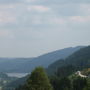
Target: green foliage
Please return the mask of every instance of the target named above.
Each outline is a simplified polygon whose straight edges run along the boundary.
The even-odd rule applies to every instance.
[[[73,65],[69,65],[67,66],[61,67],[57,69],[56,74],[56,76],[61,77],[66,77],[76,72],[77,71],[76,67],[72,66]]]
[[[90,90],[90,78],[85,78],[79,77],[75,76],[77,77],[74,76],[74,78],[70,78],[66,77],[62,78],[56,77],[50,77],[51,83],[53,87],[54,90]]]
[[[18,89],[15,90],[52,90],[52,87],[46,74],[43,68],[41,67],[36,68],[33,72],[32,72],[25,85],[21,87]]]
[[[26,77],[19,78],[5,85],[4,87],[4,90],[13,90],[14,87],[14,90],[15,90],[15,88],[17,88],[17,87],[20,88],[20,90],[21,90],[21,87],[23,87],[23,85],[26,86],[24,85],[28,77],[27,75]],[[22,88],[23,89],[23,88]],[[24,90],[25,90],[25,89]]]
[[[75,71],[77,70],[81,70],[86,68],[90,68],[90,46],[83,48],[71,55],[67,58],[64,60],[59,60],[56,62],[55,62],[48,67],[47,71],[50,75],[55,73],[58,69],[59,68],[60,69],[61,68],[62,70],[62,67],[65,68],[63,67],[70,66],[70,65],[76,68]]]
[[[79,77],[74,80],[73,81],[73,90],[82,90],[87,86],[87,82],[86,78],[83,78]]]
[[[62,78],[60,81],[60,87],[59,85],[60,90],[70,90],[71,86],[71,82],[68,78],[64,77],[66,78]]]
[[[54,89],[55,90],[71,90],[71,83],[70,79],[69,79],[66,77],[62,78],[52,77],[51,79],[51,83]]]
[[[83,89],[86,90],[90,90],[90,78],[87,78],[87,86]]]
[[[74,73],[79,70],[82,71],[83,69],[83,73],[85,73],[89,75],[90,73],[90,46],[87,47],[82,49],[76,52],[72,55],[68,57],[68,58],[64,60],[60,60],[54,63],[50,66],[49,65],[48,71],[50,75],[49,75],[50,81],[49,83],[49,80],[43,68],[41,67],[36,68],[31,74],[29,78],[27,79],[26,83],[22,86],[21,86],[17,89],[15,90],[52,90],[52,86],[53,88],[53,90],[90,90],[90,78],[88,77],[89,78],[85,78],[77,77],[79,76]],[[53,77],[50,76],[51,74]]]

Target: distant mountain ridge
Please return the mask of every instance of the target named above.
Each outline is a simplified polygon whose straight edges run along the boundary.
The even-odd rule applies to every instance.
[[[51,64],[56,61],[60,59],[64,59],[68,57],[70,55],[79,50],[79,49],[85,47],[83,46],[79,46],[77,47],[71,47],[59,50],[45,54],[35,58],[15,58],[11,59],[7,58],[1,58],[0,61],[0,72],[14,72],[23,73],[27,73],[31,72],[34,68],[38,66],[42,66],[46,68]]]
[[[34,60],[39,61],[39,64],[37,65],[44,65],[42,66],[47,67],[52,63],[60,59],[64,59],[68,57],[70,55],[79,50],[79,49],[85,47],[83,46],[78,46],[76,47],[71,47],[58,50],[45,54],[40,56],[33,60],[34,62]],[[37,63],[38,63],[38,62],[37,61]]]
[[[90,68],[90,46],[88,46],[86,47],[81,49],[75,52],[71,55],[65,59],[59,60],[53,63],[48,67],[47,72],[50,74],[54,74],[58,69],[69,66],[71,65],[71,66],[75,67],[76,70],[81,70],[86,68]]]

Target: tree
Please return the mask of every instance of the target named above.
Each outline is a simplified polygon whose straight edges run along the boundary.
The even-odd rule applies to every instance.
[[[71,90],[71,81],[66,77],[62,78],[61,77],[59,88],[59,90]]]
[[[87,78],[87,86],[83,89],[86,90],[90,90],[90,78]]]
[[[26,89],[24,90],[52,90],[52,87],[49,81],[48,77],[45,72],[43,68],[41,67],[37,67],[31,74],[26,83],[24,86],[24,89],[22,90]],[[21,89],[23,88],[22,86]],[[18,90],[19,90],[19,89],[18,88]]]
[[[79,77],[74,80],[73,81],[73,90],[82,90],[87,86],[87,82],[86,78],[83,78]]]
[[[71,80],[67,77],[62,78],[56,77],[51,77],[50,81],[51,79],[51,83],[52,85],[54,90],[71,90]]]
[[[53,87],[53,90],[61,90],[59,89],[60,87],[60,78],[53,76],[51,76],[50,79],[50,81]]]

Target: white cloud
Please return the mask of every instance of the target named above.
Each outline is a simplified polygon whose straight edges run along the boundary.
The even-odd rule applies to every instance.
[[[0,4],[1,3],[0,8],[0,41],[2,45],[1,44],[1,51],[6,51],[3,53],[3,57],[4,56],[8,54],[6,53],[8,50],[11,51],[10,54],[10,56],[20,56],[38,55],[41,49],[41,54],[43,50],[43,48],[48,50],[47,51],[47,52],[53,50],[57,48],[58,49],[62,47],[71,46],[69,45],[73,46],[69,43],[79,42],[83,40],[83,44],[84,43],[88,41],[89,43],[89,35],[90,29],[89,31],[90,25],[89,27],[90,19],[90,4],[85,3],[82,1],[88,1],[86,0],[44,0],[21,0],[23,2],[18,2],[19,0],[6,0],[2,0],[3,4],[0,0]],[[18,50],[18,55],[16,54],[15,50]],[[25,55],[22,55],[22,51],[27,51],[23,54]],[[80,3],[72,3],[74,2],[78,2]],[[5,49],[6,46],[9,49]],[[87,36],[83,37],[85,33],[85,35]],[[80,36],[81,34],[82,32],[82,36]],[[2,56],[2,52],[1,52],[1,56]],[[81,3],[80,2],[83,2],[83,4]],[[63,37],[63,41],[62,39]],[[2,49],[3,48],[4,48],[3,50]],[[33,49],[34,47],[34,51]]]
[[[62,18],[56,18],[52,21],[55,22],[57,24],[65,24],[66,22],[66,20]]]
[[[3,4],[1,5],[0,6],[0,24],[14,23],[16,22],[16,16],[15,12],[14,12],[18,4]]]
[[[60,17],[56,18],[58,17],[52,17],[50,18],[51,17],[47,18],[47,23],[50,24],[54,25],[53,24],[55,25],[56,23],[57,25],[61,24],[65,24],[66,22],[66,20],[64,18]]]
[[[50,10],[50,8],[45,6],[39,5],[31,5],[26,8],[30,11],[31,11],[44,12],[46,12]]]
[[[82,13],[82,15],[90,15],[90,4],[80,4],[80,10]]]
[[[3,4],[1,5],[0,6],[0,10],[3,9],[11,9],[15,8],[17,4]]]
[[[34,2],[38,0],[36,0],[26,0],[26,2]]]
[[[90,16],[73,16],[69,18],[70,21],[77,22],[85,23],[86,22],[90,22]]]
[[[0,24],[13,23],[17,22],[16,21],[16,17],[10,12],[6,11],[0,11]]]
[[[46,20],[47,25],[48,24],[57,25],[68,25],[66,24],[71,23],[75,25],[75,24],[79,23],[83,24],[81,23],[89,23],[90,21],[90,16],[70,16],[68,17],[50,17],[52,18],[49,17],[42,22],[42,23]]]
[[[80,8],[90,10],[90,4],[80,4]]]

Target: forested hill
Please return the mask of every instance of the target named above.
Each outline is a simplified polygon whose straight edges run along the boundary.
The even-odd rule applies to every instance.
[[[59,78],[68,77],[72,76],[74,74],[79,70],[84,69],[90,67],[90,46],[87,47],[82,49],[81,49],[77,51],[73,54],[71,55],[67,58],[65,60],[61,59],[50,65],[47,70],[49,72],[49,76],[51,74],[55,74],[56,75],[55,78],[58,76]],[[23,77],[25,78],[22,78],[18,80],[16,80],[16,81],[9,84],[8,84],[6,88],[9,87],[7,88],[12,87],[18,87],[18,85],[21,85],[26,82],[26,78],[28,77]],[[50,78],[52,78],[51,75]],[[61,88],[60,90],[62,90]]]
[[[74,67],[78,70],[85,69],[85,68],[89,68],[90,66],[90,46],[83,48],[71,55],[67,58],[63,60],[64,59],[60,60],[59,60],[50,65],[47,70],[49,73],[55,73],[57,69],[61,67],[62,68],[67,66],[71,66],[70,65]]]

